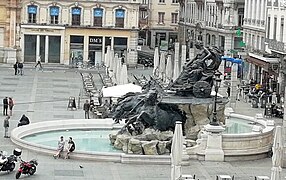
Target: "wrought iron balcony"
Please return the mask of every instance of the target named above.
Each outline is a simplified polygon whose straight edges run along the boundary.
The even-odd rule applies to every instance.
[[[276,39],[270,39],[266,38],[266,42],[268,42],[268,48],[273,50],[285,53],[286,52],[285,49],[285,44],[283,42],[275,40]]]

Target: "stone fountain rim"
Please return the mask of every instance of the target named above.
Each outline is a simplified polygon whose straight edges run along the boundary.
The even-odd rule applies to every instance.
[[[47,121],[35,123],[32,123],[28,125],[22,126],[16,128],[11,131],[11,141],[15,144],[23,148],[40,153],[45,154],[52,155],[56,152],[56,148],[52,148],[47,146],[41,145],[23,140],[22,138],[26,136],[42,132],[55,131],[59,130],[72,129],[120,129],[124,124],[114,124],[114,121],[110,118],[106,119],[77,119],[57,120],[57,122],[53,121]],[[100,161],[113,162],[141,164],[143,163],[154,164],[171,164],[170,155],[140,155],[111,152],[94,152],[74,151],[71,156],[72,159],[79,159]]]

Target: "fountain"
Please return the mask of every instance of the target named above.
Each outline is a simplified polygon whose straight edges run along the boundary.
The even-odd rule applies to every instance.
[[[15,144],[28,149],[53,155],[57,147],[50,143],[41,142],[41,134],[49,135],[56,131],[57,135],[62,133],[84,131],[93,131],[100,130],[99,134],[89,135],[95,145],[99,144],[94,137],[103,136],[106,141],[110,140],[110,142],[114,147],[107,145],[105,141],[101,146],[108,146],[108,149],[101,150],[95,149],[77,149],[70,157],[75,158],[128,163],[145,163],[170,164],[170,147],[176,120],[182,121],[185,136],[186,156],[183,158],[186,163],[191,158],[206,160],[207,143],[209,132],[205,126],[213,117],[213,100],[211,95],[211,91],[213,84],[213,76],[220,64],[221,60],[221,55],[219,49],[207,47],[199,47],[203,50],[197,55],[195,59],[187,63],[179,77],[165,88],[155,79],[151,79],[143,88],[144,92],[140,94],[134,93],[129,93],[118,99],[117,103],[114,107],[112,111],[115,122],[122,120],[127,122],[123,124],[114,124],[113,119],[81,120],[83,119],[60,120],[55,124],[49,121],[37,123],[33,123],[29,125],[16,128],[11,132],[11,139]],[[225,119],[225,105],[228,101],[225,97],[218,98],[219,103],[215,114],[222,127],[226,127],[226,131],[221,133],[223,157],[223,161],[258,159],[266,157],[271,149],[271,144],[273,137],[273,125],[263,119],[244,116],[227,111]],[[86,139],[86,135],[78,135],[76,134],[66,134],[81,142],[80,137]],[[244,132],[239,131],[241,126],[247,127],[248,131]],[[108,139],[105,133],[109,134]],[[210,64],[205,62],[210,60]],[[83,143],[83,147],[88,146]],[[58,137],[54,141],[56,142]]]

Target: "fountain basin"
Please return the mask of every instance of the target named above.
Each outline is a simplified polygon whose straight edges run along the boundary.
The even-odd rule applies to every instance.
[[[255,160],[260,159],[268,157],[272,147],[274,125],[265,120],[233,113],[231,113],[229,118],[237,118],[242,119],[249,122],[249,124],[253,124],[253,130],[250,132],[248,132],[233,134],[222,133],[222,148],[224,155],[224,161],[234,161]],[[205,160],[205,152],[207,144],[208,135],[206,131],[202,131],[201,137],[197,140],[197,145],[193,147],[190,147],[186,149],[188,155],[193,158],[201,160]],[[262,127],[260,128],[254,128],[256,127]]]
[[[12,130],[11,135],[11,141],[15,144],[23,148],[27,149],[52,156],[56,151],[56,147],[53,147],[39,144],[24,140],[25,139],[22,138],[40,133],[51,132],[51,131],[82,130],[91,130],[99,129],[110,130],[110,131],[118,129],[122,127],[122,125],[114,124],[114,121],[111,119],[71,119],[69,120],[45,121],[46,122],[33,123],[25,126],[21,126],[16,128]],[[71,158],[76,159],[81,159],[90,160],[111,162],[130,163],[137,163],[160,164],[170,164],[170,155],[139,155],[127,154],[120,152],[100,152],[82,151],[77,149],[71,154]],[[59,137],[55,138],[55,143],[57,143]],[[65,137],[66,140],[69,137]]]
[[[124,125],[120,124],[114,124],[112,119],[72,119],[68,120],[62,120],[41,122],[15,128],[11,133],[11,139],[13,143],[24,148],[41,153],[52,155],[56,152],[56,146],[49,146],[30,141],[29,139],[24,140],[27,137],[43,133],[48,133],[61,131],[64,132],[67,130],[72,131],[82,131],[105,130],[110,131],[108,132],[116,131]],[[223,138],[223,149],[226,161],[246,160],[259,159],[266,157],[272,146],[273,134],[274,126],[268,126],[266,121],[262,120],[256,120],[251,117],[235,114],[231,114],[231,117],[235,119],[238,118],[251,123],[255,122],[257,126],[261,127],[261,131],[257,132],[248,129],[247,133],[235,132],[238,134],[222,134]],[[104,161],[126,163],[137,163],[160,164],[170,164],[170,155],[146,155],[124,154],[126,153],[116,151],[112,152],[102,152],[86,150],[86,149],[81,150],[76,147],[76,151],[72,153],[71,157],[75,159],[82,159],[100,161]],[[188,165],[190,157],[195,159],[204,160],[207,135],[202,133],[201,138],[197,140],[198,145],[186,148],[186,154],[188,155],[183,157],[184,164]],[[56,144],[59,138],[59,134],[54,135],[54,143]],[[65,135],[65,139],[71,136],[76,139],[76,135]]]

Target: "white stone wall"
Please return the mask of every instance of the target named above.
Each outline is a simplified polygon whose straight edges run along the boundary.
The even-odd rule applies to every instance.
[[[265,36],[266,30],[265,32],[266,26],[266,8],[267,0],[245,0],[244,22],[244,27],[243,25],[244,31],[244,35],[243,39],[246,44],[247,49],[250,51],[256,50],[260,50],[263,51],[264,49]],[[252,10],[255,6],[256,11]],[[252,43],[255,42],[254,44]]]

